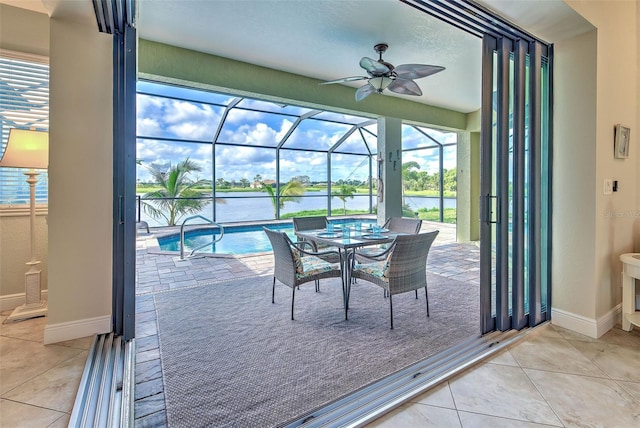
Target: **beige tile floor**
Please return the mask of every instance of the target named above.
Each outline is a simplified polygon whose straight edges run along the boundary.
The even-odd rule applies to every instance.
[[[627,333],[616,327],[599,339],[592,339],[552,325],[545,325],[537,329],[522,340],[496,355],[368,425],[375,428],[392,427],[470,427],[593,427],[630,428],[640,426],[640,334],[637,330]]]
[[[45,346],[43,342],[44,328],[48,318],[42,317],[18,322],[4,323],[11,311],[0,313],[0,427],[31,427],[35,428],[52,427],[66,427],[68,423],[82,373],[93,338],[89,337]]]

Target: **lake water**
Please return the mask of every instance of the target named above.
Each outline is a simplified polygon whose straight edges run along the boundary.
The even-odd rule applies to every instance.
[[[216,204],[215,220],[221,223],[232,222],[270,220],[274,218],[274,210],[271,200],[265,192],[230,192],[226,193],[218,193],[216,197],[224,199],[225,203]],[[281,215],[306,210],[326,209],[327,200],[326,192],[306,192],[299,202],[287,202],[281,211]],[[433,197],[412,197],[405,197],[405,202],[414,210],[421,208],[429,208],[439,207],[439,198]],[[369,210],[370,204],[370,199],[368,195],[355,195],[353,199],[347,199],[346,206],[347,210]],[[163,226],[167,224],[151,218],[143,211],[141,217],[142,221],[147,221],[150,226]],[[213,216],[213,206],[210,202],[199,214],[212,220]],[[456,208],[456,198],[444,198],[444,208]],[[332,197],[332,209],[343,209],[343,202],[337,197]],[[371,200],[375,207],[376,199],[375,194]]]

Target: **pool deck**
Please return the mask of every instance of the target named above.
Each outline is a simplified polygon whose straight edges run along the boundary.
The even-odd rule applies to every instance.
[[[160,253],[156,237],[160,234],[179,232],[179,228],[153,228],[149,233],[139,228],[137,237],[136,286],[136,362],[135,410],[136,426],[167,426],[159,344],[154,295],[183,287],[195,287],[225,281],[273,274],[273,252],[244,255],[209,255],[180,260],[179,254],[172,252]],[[430,251],[428,262],[428,271],[457,280],[480,285],[480,251],[476,243],[456,243],[456,225],[423,221],[421,232],[436,230],[440,232]]]
[[[179,228],[154,228],[148,234],[142,230],[138,230],[137,245],[137,279],[136,294],[150,293],[188,286],[202,285],[204,281],[211,282],[262,275],[272,275],[273,257],[272,252],[238,255],[222,254],[201,256],[180,260],[178,252],[160,252],[156,237],[179,231]],[[421,232],[436,230],[440,232],[431,250],[429,258],[429,268],[432,272],[458,280],[479,284],[479,247],[474,243],[456,243],[456,225],[424,221]]]

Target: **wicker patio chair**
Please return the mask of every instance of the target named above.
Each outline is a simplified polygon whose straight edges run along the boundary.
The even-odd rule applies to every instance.
[[[424,287],[425,291],[427,311],[429,317],[429,305],[426,272],[427,257],[432,244],[439,232],[438,230],[429,233],[406,235],[398,235],[388,248],[375,256],[365,256],[371,261],[367,263],[356,262],[351,271],[352,278],[360,278],[378,285],[383,288],[389,297],[391,330],[393,328],[393,315],[392,296],[398,294],[415,290],[417,299],[417,290]]]
[[[418,234],[422,225],[422,220],[420,219],[399,217],[390,217],[384,224],[382,227],[389,230],[390,232],[412,234]],[[366,247],[358,250],[356,254],[356,260],[366,263],[366,259],[361,259],[357,256],[361,255],[365,257],[373,255],[388,247],[387,243],[377,247]]]
[[[313,216],[311,217],[293,217],[293,224],[295,232],[302,231],[318,229],[325,229],[327,222],[327,216]],[[316,242],[310,241],[314,251],[317,251]],[[299,237],[297,242],[303,242]]]
[[[303,231],[321,229],[325,229],[327,222],[327,216],[312,216],[310,217],[297,217],[293,218],[294,231]],[[336,256],[336,252],[329,252],[329,253],[318,256],[329,263],[337,263],[340,261],[339,256]],[[328,247],[318,247],[316,242],[312,241],[309,241],[298,238],[297,243],[308,242],[315,252],[326,250]]]
[[[338,277],[342,278],[341,263],[332,264],[321,259],[318,256],[333,252],[339,257],[339,252],[333,251],[312,252],[304,250],[301,245],[292,242],[286,233],[271,230],[263,226],[264,233],[266,233],[272,245],[274,257],[274,270],[272,292],[272,303],[275,303],[275,287],[276,279],[285,285],[289,286],[292,290],[291,319],[294,320],[294,312],[295,290],[301,285],[308,282],[317,281],[321,279],[333,277]],[[316,284],[316,291],[318,291],[317,282]],[[342,285],[344,287],[344,281]]]
[[[420,231],[422,223],[422,219],[399,217],[390,217],[382,227],[385,228],[392,232],[404,233],[411,234],[416,234]]]

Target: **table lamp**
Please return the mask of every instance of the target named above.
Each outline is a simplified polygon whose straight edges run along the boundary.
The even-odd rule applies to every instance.
[[[48,165],[48,132],[12,128],[10,129],[6,147],[0,162],[0,167],[23,168],[28,168],[29,172],[24,172],[30,187],[30,248],[31,256],[30,261],[26,263],[28,270],[25,274],[25,303],[14,310],[7,320],[16,321],[46,315],[47,311],[47,301],[41,300],[41,272],[38,268],[40,261],[36,260],[35,252],[36,248],[35,243],[35,187],[39,173],[33,169],[46,169]]]

